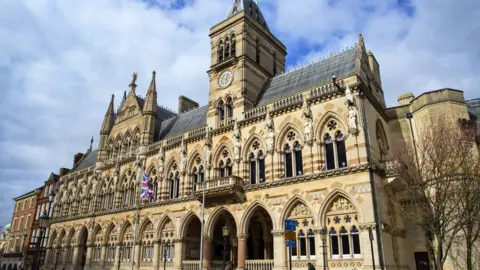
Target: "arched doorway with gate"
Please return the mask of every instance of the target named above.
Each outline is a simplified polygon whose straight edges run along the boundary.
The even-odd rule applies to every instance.
[[[237,262],[236,250],[238,245],[237,232],[237,224],[232,214],[224,207],[212,215],[209,230],[209,234],[211,242],[210,247],[211,269],[214,270],[224,269],[227,267],[231,269],[234,269]]]
[[[245,262],[245,268],[249,270],[258,270],[256,269],[268,270],[272,269],[274,264],[273,257],[274,250],[273,249],[273,236],[272,238],[273,223],[270,214],[262,205],[258,204],[253,206],[246,213],[246,217],[244,223],[244,230],[246,233],[246,252],[244,252]]]

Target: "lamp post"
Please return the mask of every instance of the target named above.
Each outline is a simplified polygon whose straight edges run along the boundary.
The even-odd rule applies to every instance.
[[[165,240],[162,240],[162,245],[163,261],[163,269],[165,270],[166,268],[167,257],[166,254],[167,256],[166,249],[166,244]]]
[[[320,231],[321,238],[322,242],[323,264],[323,269],[325,270],[327,269],[326,260],[326,242],[327,230],[324,228],[323,227]]]
[[[120,268],[121,260],[123,252],[123,246],[121,243],[119,246],[119,250],[118,263],[117,270],[121,269]]]
[[[224,242],[223,259],[223,269],[227,268],[226,267],[225,263],[226,263],[227,248],[229,233],[230,233],[230,229],[226,223],[222,228],[222,233],[224,238]]]

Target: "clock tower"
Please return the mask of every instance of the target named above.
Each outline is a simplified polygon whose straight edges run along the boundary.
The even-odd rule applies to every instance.
[[[286,47],[271,32],[257,3],[252,0],[235,0],[229,12],[227,19],[214,26],[210,29],[211,47],[211,64],[208,73],[210,79],[209,104],[207,119],[208,126],[212,128],[227,126],[233,123],[233,119],[242,120],[244,116],[244,112],[254,107],[262,93],[265,83],[271,78],[284,72],[285,67]]]

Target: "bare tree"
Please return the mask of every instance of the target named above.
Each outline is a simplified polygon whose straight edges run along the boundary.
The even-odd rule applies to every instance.
[[[397,167],[399,178],[399,182],[395,184],[397,200],[401,202],[396,208],[399,214],[406,222],[417,226],[423,231],[433,266],[438,270],[442,270],[454,241],[459,232],[464,229],[462,216],[466,217],[465,213],[472,203],[473,192],[480,184],[472,175],[473,169],[466,169],[478,166],[478,157],[472,149],[472,143],[466,143],[469,139],[465,132],[460,132],[457,122],[446,118],[437,120],[417,132],[416,144],[409,143],[400,148],[396,156]],[[463,193],[471,194],[466,203]],[[466,208],[459,207],[462,203],[469,204]]]

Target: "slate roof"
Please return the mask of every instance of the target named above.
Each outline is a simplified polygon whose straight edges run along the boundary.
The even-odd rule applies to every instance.
[[[86,155],[77,166],[77,167],[72,170],[72,172],[77,171],[81,171],[79,170],[85,169],[89,167],[94,166],[97,160],[97,156],[98,150],[93,150]]]
[[[207,125],[206,124],[208,105],[206,105],[196,109],[186,112],[175,117],[161,122],[159,131],[156,140],[162,140],[170,138],[202,127]]]
[[[255,20],[269,31],[269,29],[265,19],[260,9],[256,3],[252,0],[235,0],[229,12],[228,18],[232,17],[239,13],[240,13],[245,10],[245,14]]]
[[[256,106],[261,106],[275,101],[304,91],[330,82],[333,74],[338,78],[348,77],[356,73],[355,67],[356,53],[356,46],[345,51],[321,61],[316,62],[296,70],[279,75],[273,78],[266,83],[262,91],[262,95],[258,101]]]

